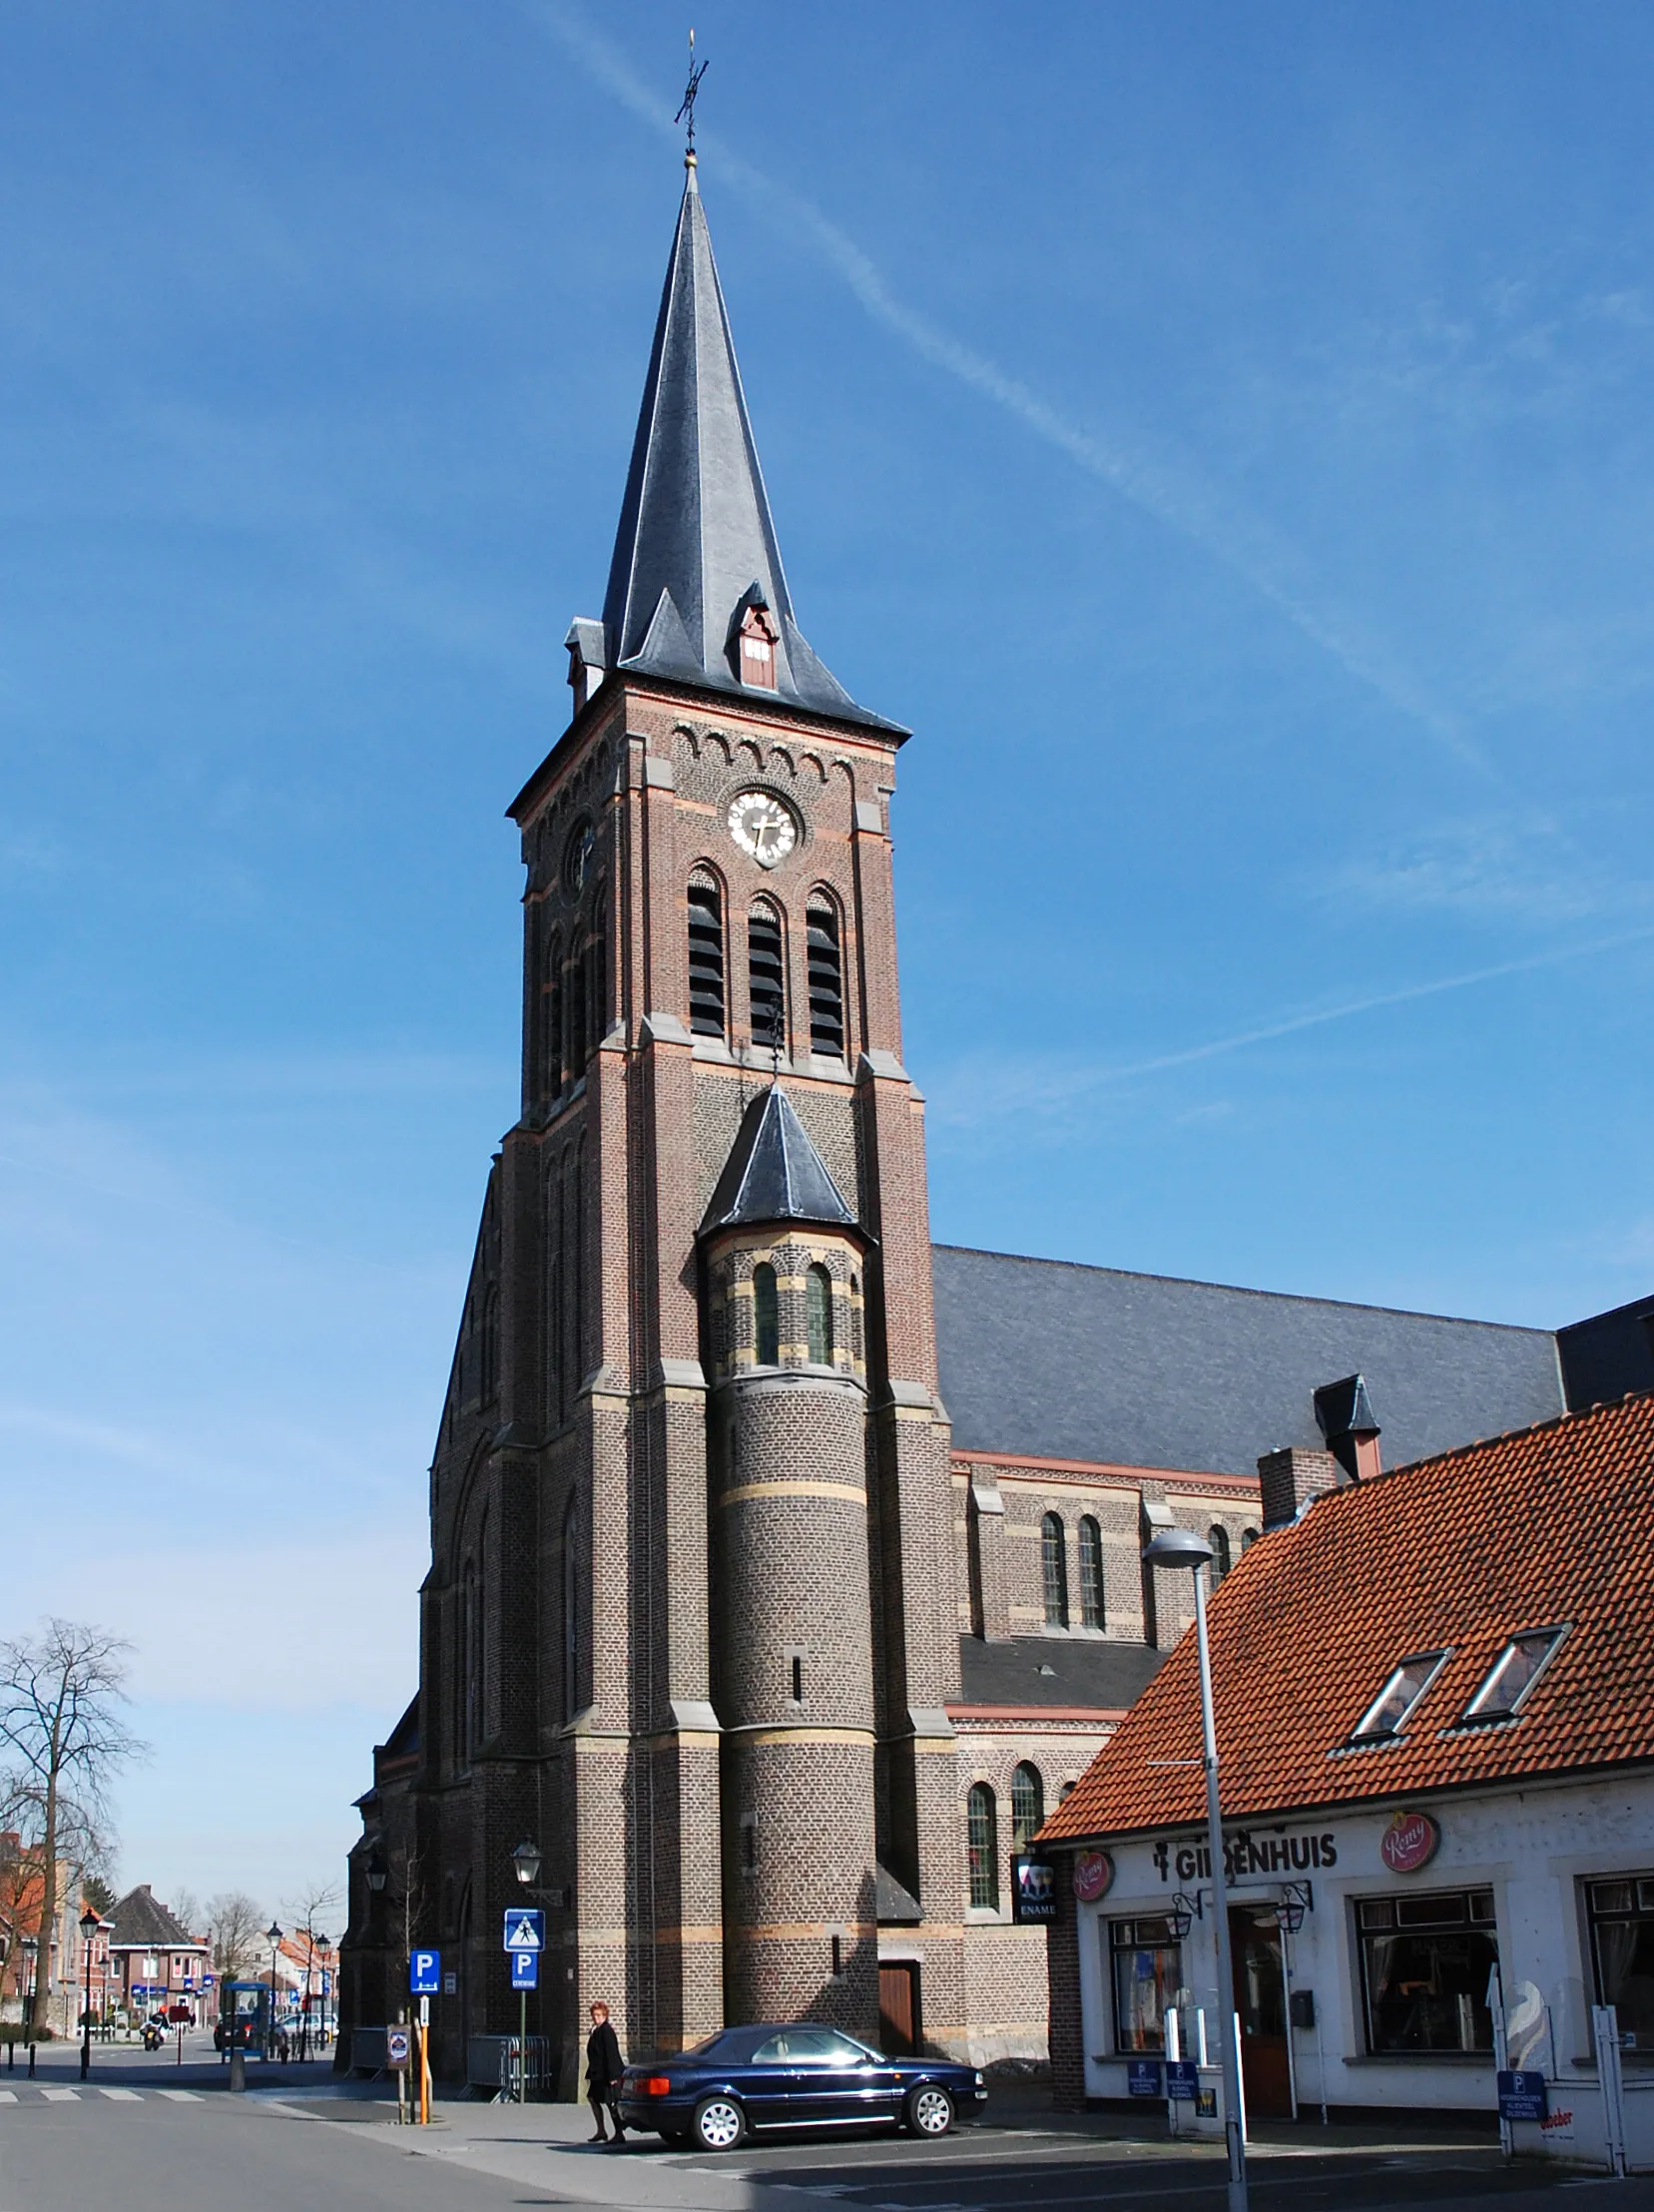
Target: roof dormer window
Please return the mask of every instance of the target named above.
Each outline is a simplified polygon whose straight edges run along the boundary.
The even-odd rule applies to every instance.
[[[1380,1742],[1396,1739],[1444,1663],[1448,1653],[1440,1650],[1412,1655],[1392,1669],[1381,1690],[1351,1733],[1351,1744]]]
[[[1553,1627],[1519,1633],[1506,1644],[1462,1716],[1466,1723],[1488,1723],[1513,1718],[1520,1710],[1538,1678],[1567,1631],[1562,1627]]]
[[[779,634],[767,608],[760,604],[750,604],[742,617],[738,635],[739,672],[741,681],[748,687],[776,690],[776,644]]]

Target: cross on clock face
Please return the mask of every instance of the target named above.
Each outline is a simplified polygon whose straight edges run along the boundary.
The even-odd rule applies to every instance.
[[[738,795],[730,804],[727,817],[730,833],[739,847],[766,868],[774,867],[796,847],[799,828],[791,812],[780,801],[763,791],[749,791]]]

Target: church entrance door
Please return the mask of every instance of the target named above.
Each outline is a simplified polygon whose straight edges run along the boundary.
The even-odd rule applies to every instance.
[[[880,2042],[885,2056],[913,2055],[919,2048],[920,2019],[919,2002],[919,1967],[915,1961],[879,1962],[879,1986]]]

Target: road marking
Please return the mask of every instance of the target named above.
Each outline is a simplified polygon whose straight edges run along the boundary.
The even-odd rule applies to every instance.
[[[164,2088],[158,2092],[162,2096],[175,2101],[201,2101],[199,2093],[184,2089]]]
[[[0,2090],[0,2103],[15,2104],[19,2101],[15,2090]]]
[[[65,2087],[47,2087],[42,2090],[41,2095],[45,2101],[79,2101],[79,2093],[76,2089]]]
[[[99,2093],[110,2101],[133,2102],[141,2101],[139,2093],[131,2089],[120,2087],[100,2086]]]

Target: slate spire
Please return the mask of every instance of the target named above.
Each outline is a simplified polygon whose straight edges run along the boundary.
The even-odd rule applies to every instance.
[[[883,729],[897,728],[857,706],[817,657],[797,627],[752,430],[697,180],[694,151],[686,158],[687,182],[665,283],[602,616],[607,665],[740,694],[738,632],[749,606],[765,609],[775,630],[775,695],[789,702]]]
[[[774,1084],[749,1106],[702,1223],[702,1236],[724,1228],[791,1221],[857,1230],[855,1217],[780,1085]]]

